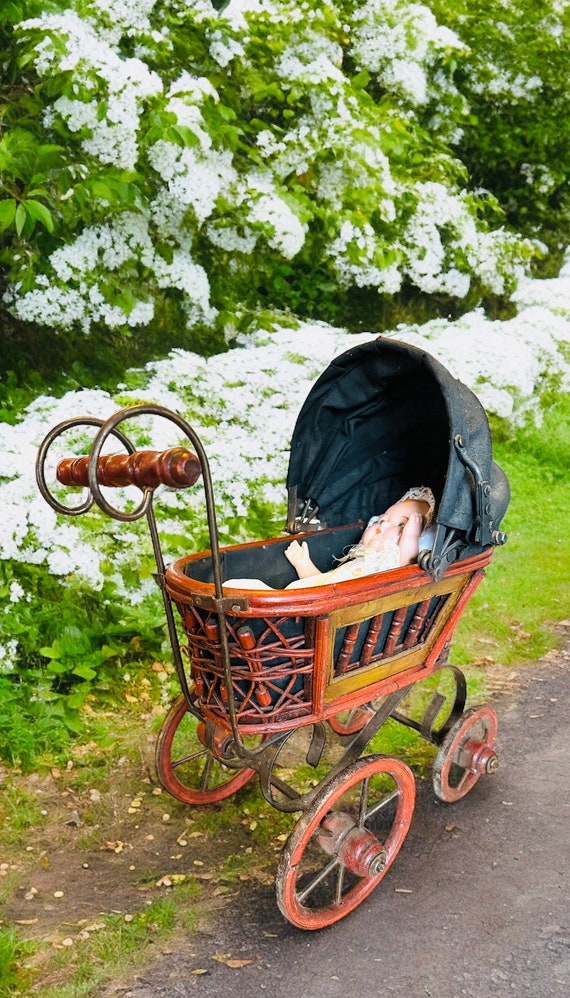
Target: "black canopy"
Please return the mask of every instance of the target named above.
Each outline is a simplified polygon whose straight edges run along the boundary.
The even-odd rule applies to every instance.
[[[292,439],[287,484],[289,499],[288,529],[304,529],[299,520],[305,508],[308,521],[316,508],[321,526],[336,526],[368,519],[399,499],[413,485],[428,485],[436,497],[436,523],[452,531],[461,533],[465,544],[481,546],[505,540],[497,530],[509,504],[510,492],[506,476],[492,459],[490,430],[485,411],[471,390],[424,350],[385,336],[348,350],[332,362],[312,388],[298,416]],[[438,548],[442,548],[444,530],[440,530]]]

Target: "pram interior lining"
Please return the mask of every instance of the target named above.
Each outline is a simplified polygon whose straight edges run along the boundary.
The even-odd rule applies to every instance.
[[[313,389],[308,403],[301,411],[292,444],[289,483],[295,485],[300,498],[314,498],[318,504],[322,521],[329,526],[369,519],[395,502],[412,485],[430,484],[438,503],[441,499],[449,456],[449,422],[440,387],[428,370],[400,357],[383,361],[382,372],[372,354],[363,365],[350,366],[345,370],[332,364],[325,381]],[[302,452],[303,470],[298,472],[299,457]]]
[[[263,543],[237,545],[220,549],[220,562],[223,579],[253,577],[261,579],[274,589],[283,589],[291,582],[297,579],[297,574],[284,555],[284,550],[292,542],[289,535]],[[354,524],[340,528],[312,533],[309,539],[312,559],[321,571],[326,571],[339,563],[335,560],[360,539],[364,524]],[[213,584],[213,569],[211,556],[207,554],[188,563],[185,567],[185,574],[198,581]]]
[[[274,590],[283,591],[287,585],[298,578],[295,571],[284,555],[285,548],[291,543],[290,535],[262,542],[246,543],[220,549],[219,555],[222,579],[259,578]],[[309,542],[312,559],[321,572],[325,572],[339,564],[338,559],[360,540],[366,524],[359,523],[326,529],[299,536]],[[194,581],[214,586],[214,574],[211,554],[207,552],[196,556],[191,556],[183,561],[183,571],[190,584]],[[468,559],[481,550],[477,545],[464,545],[457,560]],[[403,570],[393,568],[392,573],[400,574]],[[326,589],[330,587],[324,586],[319,588]]]

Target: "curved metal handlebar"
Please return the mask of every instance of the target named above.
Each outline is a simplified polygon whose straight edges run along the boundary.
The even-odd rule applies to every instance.
[[[57,512],[74,515],[88,511],[95,502],[101,510],[114,518],[128,522],[138,519],[149,511],[154,489],[162,483],[171,487],[187,487],[195,483],[201,473],[203,477],[213,561],[216,596],[222,597],[221,574],[219,563],[219,550],[213,491],[208,460],[200,439],[190,425],[178,414],[155,403],[141,403],[123,408],[106,420],[90,417],[75,417],[59,424],[48,433],[40,446],[36,462],[36,477],[41,494]],[[72,507],[64,504],[52,494],[46,483],[45,466],[48,451],[56,439],[69,429],[80,426],[98,427],[98,431],[92,443],[88,457],[65,459],[58,464],[57,477],[62,484],[88,487],[91,495],[80,506]],[[154,415],[168,420],[176,425],[193,445],[195,454],[183,447],[176,447],[163,452],[137,451],[131,441],[117,428],[123,422],[144,415]],[[128,512],[114,508],[101,492],[101,486],[124,486],[135,485],[143,490],[143,500],[135,510]],[[127,451],[125,455],[100,455],[108,436],[116,437]]]
[[[146,513],[158,569],[157,580],[162,591],[169,630],[179,678],[190,709],[194,713],[181,658],[170,601],[166,591],[165,569],[152,506],[153,492],[158,484],[187,487],[195,482],[201,473],[204,487],[211,552],[215,597],[210,608],[217,613],[219,622],[221,653],[227,688],[232,690],[232,679],[224,605],[239,601],[224,598],[213,487],[207,456],[199,438],[189,423],[178,414],[157,404],[142,403],[123,408],[105,421],[99,419],[79,417],[60,424],[47,435],[40,448],[36,464],[36,476],[42,496],[57,512],[75,515],[88,511],[95,502],[101,510],[116,519],[132,523]],[[87,485],[90,492],[88,499],[78,507],[66,507],[52,495],[45,482],[45,462],[48,451],[55,439],[68,429],[81,424],[99,427],[91,446],[88,458],[68,459],[58,465],[58,478],[64,484]],[[195,454],[181,447],[164,452],[139,452],[118,428],[122,422],[144,415],[159,416],[175,424],[192,444]],[[142,501],[135,510],[128,512],[116,509],[103,496],[101,485],[138,485],[143,491]],[[248,753],[238,729],[234,698],[230,695],[228,702],[230,722],[238,754],[246,757]],[[110,435],[118,438],[127,451],[126,455],[100,455],[104,444]]]
[[[93,506],[94,498],[91,493],[84,502],[77,506],[68,506],[58,500],[51,492],[47,484],[45,474],[45,464],[49,450],[56,439],[71,428],[82,426],[90,426],[103,427],[104,421],[94,417],[73,417],[55,426],[45,437],[39,449],[36,461],[36,478],[39,490],[45,500],[56,512],[68,515],[79,515],[88,511]],[[119,431],[114,430],[113,434],[122,444],[129,453],[134,453],[134,448],[126,436]],[[88,481],[84,483],[73,483],[88,485]]]

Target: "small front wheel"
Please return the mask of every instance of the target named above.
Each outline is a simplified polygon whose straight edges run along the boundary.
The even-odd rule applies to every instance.
[[[410,768],[399,760],[380,755],[372,755],[358,760],[339,773],[319,793],[310,808],[297,822],[282,852],[276,877],[277,899],[282,914],[295,926],[305,929],[320,929],[336,922],[351,912],[374,890],[393,862],[409,829],[415,802],[415,780]]]
[[[224,765],[204,743],[204,726],[189,710],[184,696],[180,695],[171,706],[158,735],[155,757],[157,773],[162,786],[174,797],[184,803],[198,805],[216,803],[234,794],[249,782],[255,775],[255,770],[247,767],[237,770]]]
[[[498,758],[494,749],[497,733],[498,724],[496,712],[488,706],[481,706],[465,711],[453,726],[442,741],[433,764],[433,785],[436,796],[443,801],[451,803],[464,797],[474,786],[482,775],[495,772],[498,766]]]

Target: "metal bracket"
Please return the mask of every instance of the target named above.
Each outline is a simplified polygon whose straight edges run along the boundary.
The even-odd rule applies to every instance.
[[[490,483],[484,479],[481,470],[478,465],[467,453],[465,449],[466,445],[464,437],[458,433],[454,439],[455,449],[461,461],[468,469],[472,475],[475,487],[475,494],[474,541],[484,547],[493,544],[494,526],[492,518],[491,487]]]
[[[202,609],[208,610],[223,614],[242,611],[249,609],[249,600],[245,597],[218,597],[211,595],[191,593],[192,601],[194,605]]]
[[[323,529],[327,525],[318,520],[319,507],[318,503],[312,499],[308,499],[304,501],[301,510],[293,517],[289,517],[286,527],[287,531],[292,534],[310,532],[315,532]],[[301,505],[297,503],[297,508]]]

